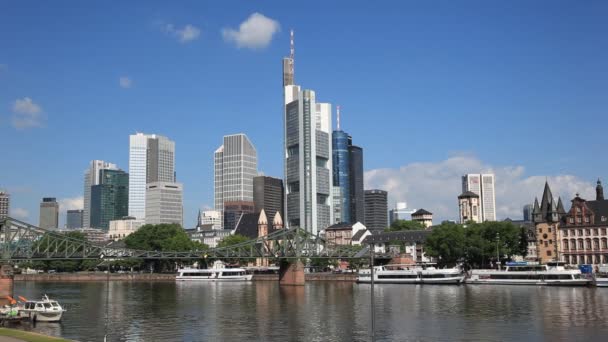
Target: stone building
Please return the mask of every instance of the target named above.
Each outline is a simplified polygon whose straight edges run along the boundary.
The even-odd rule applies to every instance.
[[[536,232],[537,250],[538,262],[543,263],[559,260],[559,248],[558,243],[559,239],[558,232],[562,217],[566,214],[560,197],[556,203],[550,188],[546,181],[540,206],[537,198],[535,198],[533,213],[533,220]]]
[[[420,209],[410,215],[413,221],[417,221],[421,223],[425,228],[429,228],[433,225],[432,221],[433,217],[432,213],[424,209]]]
[[[325,236],[328,246],[360,245],[365,238],[372,234],[362,223],[358,222],[353,224],[349,223],[341,223],[332,225],[324,230]]]
[[[478,223],[482,222],[481,208],[479,199],[479,195],[476,194],[470,191],[466,191],[458,196],[459,209],[460,223],[463,224],[469,221],[473,221]]]

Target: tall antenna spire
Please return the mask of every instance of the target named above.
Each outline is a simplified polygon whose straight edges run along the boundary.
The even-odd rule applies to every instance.
[[[294,31],[292,28],[290,31],[290,54],[291,66],[291,70],[292,76],[294,72],[295,52],[294,35]]]
[[[339,132],[340,128],[340,105],[337,105],[337,129]]]

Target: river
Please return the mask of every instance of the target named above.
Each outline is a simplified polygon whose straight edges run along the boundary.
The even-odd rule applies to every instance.
[[[110,341],[368,341],[370,332],[370,286],[335,282],[309,282],[303,287],[281,287],[275,282],[231,283],[177,283],[167,282],[147,283],[131,282],[67,283],[15,282],[15,294],[35,299],[45,293],[68,307],[62,323],[38,323],[25,329],[81,341],[102,341],[106,333]],[[608,288],[584,288],[472,285],[465,286],[401,285],[375,285],[376,301],[376,341],[444,341],[465,340],[500,341],[557,341],[604,340],[608,333]]]

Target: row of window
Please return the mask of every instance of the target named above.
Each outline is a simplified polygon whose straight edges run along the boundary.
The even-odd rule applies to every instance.
[[[596,228],[592,229],[588,228],[586,229],[565,229],[561,232],[563,232],[563,236],[577,236],[606,235],[607,232],[605,227],[600,229]]]
[[[572,250],[574,251],[578,249],[583,250],[587,249],[588,250],[592,249],[593,244],[593,250],[597,250],[601,248],[602,249],[608,249],[608,240],[605,238],[600,239],[596,238],[594,239],[584,239],[586,240],[581,239],[575,240],[576,239],[567,240],[563,240],[563,247],[565,251]]]
[[[604,254],[605,255],[601,255],[595,254],[597,255],[564,255],[564,261],[569,264],[604,264],[608,263],[608,255]]]

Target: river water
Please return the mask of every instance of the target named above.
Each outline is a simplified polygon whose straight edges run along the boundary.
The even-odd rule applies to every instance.
[[[309,282],[303,287],[281,287],[275,282],[231,283],[140,283],[136,282],[60,283],[15,282],[15,294],[35,299],[45,293],[66,305],[68,310],[61,323],[38,323],[34,326],[26,325],[24,329],[81,341],[101,341],[107,333],[109,341],[370,341],[370,285],[333,282]],[[400,285],[375,285],[376,341],[452,341],[456,340],[499,341],[605,341],[608,337],[608,288],[585,288],[472,285],[465,286]]]

